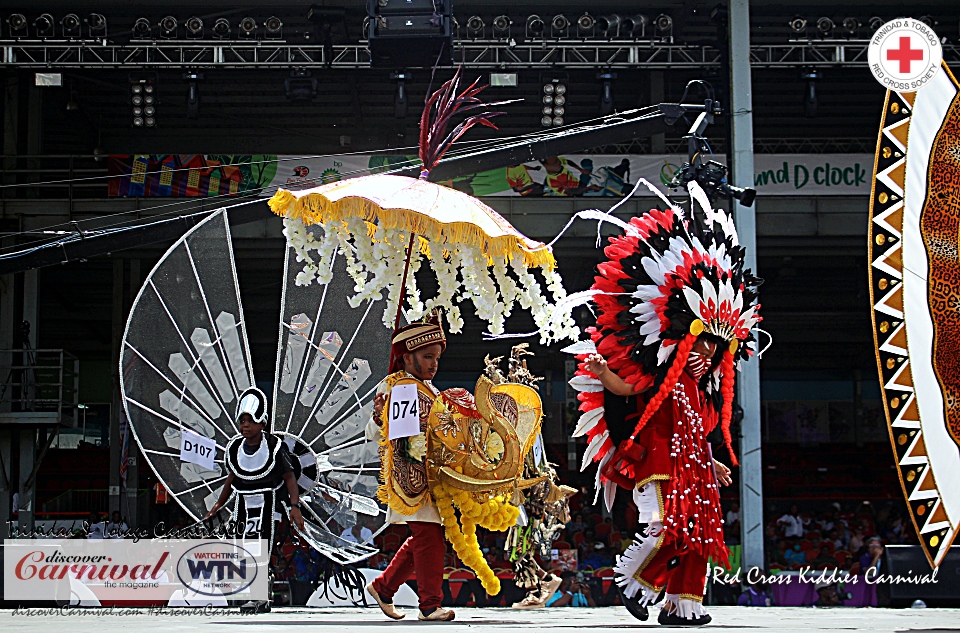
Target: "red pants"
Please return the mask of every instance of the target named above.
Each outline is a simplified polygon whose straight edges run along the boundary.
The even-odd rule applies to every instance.
[[[385,570],[373,583],[374,588],[382,598],[391,600],[399,587],[415,573],[417,584],[420,610],[423,611],[441,606],[444,559],[446,549],[443,528],[439,523],[419,522],[408,522],[411,534],[404,542]]]
[[[659,550],[639,575],[642,583],[657,592],[666,586],[666,593],[696,600],[702,600],[707,575],[707,559],[693,549],[679,550],[674,540],[665,540]]]

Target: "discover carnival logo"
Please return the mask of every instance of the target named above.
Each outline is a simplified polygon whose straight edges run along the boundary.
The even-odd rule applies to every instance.
[[[122,603],[130,601],[165,603],[170,599],[202,601],[204,597],[263,600],[268,596],[267,547],[264,541],[232,539],[71,539],[5,539],[3,562],[3,597],[7,600],[95,600]]]
[[[930,26],[921,21],[910,18],[899,18],[887,22],[875,32],[868,47],[868,63],[874,76],[885,88],[900,92],[917,90],[929,84],[940,68],[943,52],[940,39]]]
[[[176,569],[178,578],[183,585],[202,595],[213,596],[229,596],[243,592],[254,583],[258,574],[258,566],[256,558],[251,552],[239,545],[224,541],[212,541],[195,546],[180,556]]]

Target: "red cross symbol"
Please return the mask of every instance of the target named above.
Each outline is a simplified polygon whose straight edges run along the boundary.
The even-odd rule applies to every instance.
[[[895,61],[899,62],[899,72],[902,74],[910,74],[911,66],[912,61],[922,61],[924,57],[923,49],[912,49],[910,46],[910,36],[901,36],[899,39],[899,48],[895,49],[888,49],[887,56],[888,61]]]

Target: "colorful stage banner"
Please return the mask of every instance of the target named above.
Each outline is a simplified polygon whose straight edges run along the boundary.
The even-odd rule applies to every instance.
[[[370,174],[416,163],[416,156],[355,154],[319,157],[261,155],[111,155],[109,196],[232,196],[256,194],[271,195],[278,188],[301,189],[351,177]],[[580,155],[554,157],[457,178],[446,184],[476,196],[583,197],[621,197],[630,191],[637,179],[643,178],[659,186],[666,185],[686,159],[680,155]],[[869,195],[873,156],[857,154],[757,154],[755,158],[755,176],[753,185],[761,196]]]

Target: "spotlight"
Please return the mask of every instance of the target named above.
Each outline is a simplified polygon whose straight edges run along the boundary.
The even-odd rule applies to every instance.
[[[95,13],[90,13],[85,20],[90,36],[106,36],[107,32],[107,22],[105,17],[101,14]]]
[[[285,90],[286,98],[295,103],[307,103],[313,100],[317,95],[317,89],[318,83],[317,79],[312,77],[312,73],[308,70],[300,68],[292,70],[289,77],[285,79]]]
[[[129,81],[130,89],[130,99],[132,118],[131,123],[133,127],[138,128],[147,127],[151,128],[156,127],[157,122],[156,115],[156,88],[153,78],[131,77]]]
[[[661,14],[655,19],[654,24],[658,35],[665,36],[672,36],[673,22],[672,18],[669,15]]]
[[[241,36],[248,37],[253,37],[255,36],[258,24],[254,18],[250,17],[244,17],[240,22],[238,28]]]
[[[203,38],[204,24],[201,18],[195,16],[189,18],[184,24],[188,37],[197,38]]]
[[[815,118],[818,113],[819,102],[817,91],[817,81],[822,78],[822,74],[818,70],[812,69],[802,71],[800,78],[807,81],[803,99],[804,115],[808,118]]]
[[[551,35],[554,37],[561,37],[566,36],[570,25],[570,22],[568,18],[562,14],[558,14],[552,18],[551,25]]]
[[[532,15],[527,18],[526,25],[526,36],[529,38],[538,37],[542,36],[545,25],[542,19],[537,15]]]
[[[266,37],[276,39],[282,37],[282,30],[283,24],[279,17],[271,16],[265,21],[264,25],[266,32]]]
[[[159,26],[163,37],[168,38],[173,38],[177,37],[178,22],[176,18],[172,16],[166,16],[160,21]]]
[[[483,20],[480,16],[476,15],[469,17],[466,23],[466,28],[469,35],[474,38],[482,37],[485,24]]]
[[[938,23],[932,16],[928,15],[924,15],[919,18],[919,21],[931,28],[935,27]]]
[[[36,36],[42,38],[52,37],[55,35],[54,30],[55,21],[52,15],[48,13],[43,13],[34,20],[33,24],[36,31]]]
[[[827,35],[831,33],[835,28],[835,24],[832,19],[826,17],[822,17],[817,20],[817,28],[819,32],[823,35]]]
[[[885,23],[883,19],[877,16],[872,16],[868,21],[868,25],[871,32],[875,32]]]
[[[495,35],[499,37],[509,37],[510,33],[510,28],[513,22],[507,15],[500,15],[495,18],[492,24]]]
[[[596,25],[596,21],[593,16],[586,13],[578,18],[577,23],[578,37],[585,37],[592,36]]]
[[[23,14],[15,13],[8,16],[7,21],[10,34],[10,37],[15,38],[25,37],[28,35],[27,20]]]
[[[214,24],[213,31],[214,36],[220,39],[224,39],[230,37],[231,29],[229,21],[225,18],[218,18]]]
[[[644,37],[648,22],[648,18],[643,15],[634,15],[623,19],[622,24],[627,34],[636,37]]]
[[[567,86],[557,79],[553,79],[543,84],[541,100],[542,105],[541,112],[542,116],[541,121],[541,126],[546,127],[563,125],[563,116],[565,112],[564,106],[566,102],[565,94],[567,90]]]
[[[615,37],[619,35],[620,21],[621,23],[620,16],[614,14],[597,17],[596,21],[597,27],[607,37]]]
[[[63,36],[68,38],[79,37],[81,36],[81,21],[78,15],[71,13],[63,17],[60,22],[63,34]]]
[[[842,27],[845,32],[849,35],[855,35],[860,27],[860,23],[858,19],[853,17],[847,17],[842,20]]]
[[[133,39],[146,39],[150,38],[152,31],[151,24],[147,18],[141,18],[143,17],[137,19],[132,28]]]
[[[807,20],[801,16],[796,16],[788,23],[792,31],[797,34],[802,34],[806,30],[807,26]]]
[[[597,79],[601,80],[600,113],[603,117],[612,114],[615,109],[614,98],[612,90],[612,81],[617,78],[616,73],[608,72],[597,73]]]

